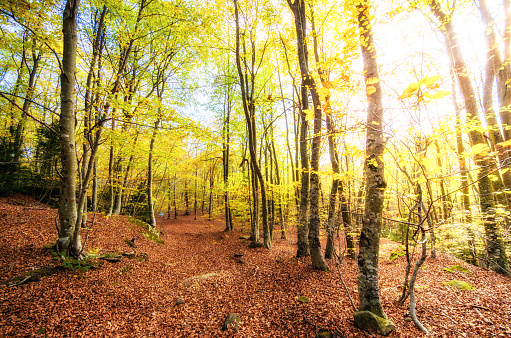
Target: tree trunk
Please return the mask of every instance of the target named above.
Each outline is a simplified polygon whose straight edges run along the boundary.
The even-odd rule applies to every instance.
[[[159,124],[162,119],[158,119],[154,124],[153,133],[150,142],[148,165],[147,189],[147,193],[149,212],[149,218],[151,227],[156,228],[156,221],[154,213],[153,190],[152,184],[153,178],[153,155],[154,145]]]
[[[358,279],[359,311],[369,311],[382,318],[386,318],[380,299],[378,280],[378,258],[383,206],[384,192],[386,185],[384,178],[384,168],[383,155],[385,144],[383,137],[383,116],[382,91],[378,71],[375,46],[373,40],[369,9],[370,5],[368,1],[362,1],[356,6],[358,23],[360,32],[361,50],[364,67],[366,90],[368,103],[366,129],[366,147],[364,171],[365,187],[365,209],[359,243],[358,268]]]
[[[188,188],[188,181],[185,177],[184,186],[184,191],[185,209],[185,214],[183,215],[190,215],[189,209],[189,205]]]
[[[223,169],[224,191],[224,200],[225,222],[226,226],[225,231],[233,231],[233,226],[231,216],[231,212],[229,204],[229,177],[230,135],[230,116],[232,105],[231,92],[231,84],[229,83],[225,93],[224,112],[225,116],[223,126],[223,140],[224,140],[222,149],[223,149],[222,156],[223,154]]]
[[[115,195],[114,192],[114,178],[113,174],[114,170],[114,148],[113,141],[111,141],[111,143],[109,153],[108,179],[109,185],[109,204],[108,208],[107,217],[109,217],[112,215],[114,204]],[[115,120],[113,120],[112,123],[112,132],[114,131],[115,127]],[[114,115],[115,111],[115,107],[112,112]]]
[[[174,204],[174,219],[177,219],[178,214],[177,211],[177,201],[176,192],[177,178],[177,174],[175,174],[174,177],[174,183],[173,190],[174,196],[173,200]],[[203,212],[202,213],[203,215]]]
[[[210,174],[209,181],[210,179],[209,192],[209,206],[208,210],[209,214],[208,219],[210,222],[212,219],[212,210],[213,204],[212,206],[213,195],[214,177],[214,164],[210,169]]]
[[[264,179],[257,160],[256,147],[255,112],[255,105],[253,97],[254,93],[255,75],[254,67],[255,65],[255,52],[254,47],[255,44],[252,40],[252,65],[250,81],[249,81],[249,77],[247,73],[244,74],[241,63],[240,46],[240,30],[238,4],[238,0],[233,0],[235,9],[236,29],[236,62],[240,83],[243,109],[245,116],[248,133],[249,145],[248,145],[252,167],[253,174],[257,179],[260,186],[261,198],[261,205],[263,221],[264,247],[271,249],[271,241],[268,221],[267,206],[266,188]],[[252,240],[258,241],[258,237]],[[253,211],[258,213],[258,209]],[[248,90],[250,82],[250,89]]]
[[[309,242],[311,238],[309,232],[311,227],[316,225],[318,219],[310,220],[307,228],[310,197],[314,194],[314,198],[318,198],[317,176],[313,181],[312,176],[309,170],[309,162],[307,146],[308,122],[306,118],[306,113],[309,108],[309,101],[307,91],[308,86],[310,86],[312,78],[309,73],[308,68],[308,54],[305,41],[306,31],[305,0],[297,0],[293,3],[288,0],[288,4],[294,15],[295,28],[297,39],[297,50],[302,81],[301,84],[301,108],[300,151],[301,167],[302,171],[300,197],[300,209],[298,227],[297,232],[298,236],[297,245],[297,257],[307,256],[310,254],[311,246]],[[322,254],[319,257],[317,250],[317,241],[313,240],[314,254],[313,263],[319,263],[325,267],[327,263],[321,262]],[[314,206],[310,206],[311,217],[313,217],[312,212],[317,209],[318,200],[314,200]],[[314,152],[314,160],[316,160],[316,149],[313,144]],[[316,111],[318,107],[314,107],[314,117],[316,120]],[[314,230],[313,238],[317,235]],[[316,128],[316,122],[313,127]],[[316,139],[316,146],[318,145]],[[321,113],[319,112],[318,118]]]
[[[76,191],[76,183],[77,167],[75,147],[75,80],[77,45],[77,17],[79,0],[67,0],[63,15],[63,52],[61,82],[61,112],[59,125],[60,129],[60,139],[62,170],[60,185],[59,212],[60,228],[59,230],[58,249],[61,255],[71,255],[78,256],[81,250],[81,246],[80,235],[75,239],[75,231],[77,216]]]
[[[34,37],[32,47],[32,67],[29,71],[29,77],[28,86],[26,92],[26,96],[23,102],[21,119],[18,124],[15,133],[13,162],[19,162],[23,151],[23,147],[25,130],[25,126],[27,119],[27,113],[31,105],[35,88],[36,81],[36,77],[39,67],[39,63],[41,59],[41,53],[36,52],[37,39]],[[25,52],[23,52],[23,58],[28,69],[28,61],[27,63]],[[15,168],[19,168],[19,163],[14,163]]]

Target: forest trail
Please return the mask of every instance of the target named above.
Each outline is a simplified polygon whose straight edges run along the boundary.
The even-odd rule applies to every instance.
[[[85,272],[60,270],[37,281],[10,288],[5,283],[28,272],[59,265],[44,247],[56,239],[55,222],[56,210],[37,203],[27,197],[0,198],[0,337],[101,337],[209,337],[216,336],[257,337],[314,337],[320,329],[336,330],[346,337],[368,337],[377,335],[361,331],[353,326],[353,311],[333,261],[328,261],[331,273],[311,270],[308,260],[294,258],[296,234],[289,234],[290,240],[274,239],[272,250],[248,248],[249,241],[238,238],[243,232],[223,232],[224,225],[221,220],[208,221],[205,217],[195,221],[192,216],[179,216],[177,220],[159,217],[157,229],[162,231],[165,244],[158,244],[144,238],[142,229],[128,222],[125,216],[107,218],[97,215],[85,251],[105,254],[132,251],[125,240],[135,238],[135,258],[123,257],[120,262],[112,263],[97,259],[103,266]],[[511,337],[511,279],[466,264],[450,256],[440,254],[438,259],[428,259],[419,274],[417,285],[418,317],[436,337]],[[400,293],[405,261],[404,256],[390,262],[388,254],[398,246],[393,241],[381,240],[380,285],[384,309],[397,328],[389,337],[414,337],[422,336],[406,316],[407,308],[397,306],[396,300]],[[342,275],[356,303],[356,261],[345,259],[341,267]],[[240,332],[222,331],[223,320],[230,313],[238,313],[242,320]],[[465,281],[476,287],[470,291],[456,289],[443,283],[454,279]],[[442,270],[457,263],[472,273],[450,272]],[[309,303],[297,302],[299,295],[310,299]],[[241,226],[235,223],[235,231]]]

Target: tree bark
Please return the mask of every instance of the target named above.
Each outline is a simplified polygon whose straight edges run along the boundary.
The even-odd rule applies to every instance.
[[[149,212],[149,218],[151,227],[156,228],[156,221],[154,212],[153,191],[152,180],[153,182],[153,157],[154,145],[158,128],[158,127],[162,119],[158,119],[154,124],[154,128],[150,142],[148,165],[147,189],[147,193]]]
[[[59,126],[60,128],[60,139],[62,170],[60,184],[59,212],[60,228],[59,230],[58,249],[61,255],[73,255],[77,256],[81,250],[81,246],[80,235],[75,239],[75,231],[77,216],[76,191],[76,183],[77,167],[75,145],[75,81],[77,45],[77,16],[79,4],[79,0],[67,0],[63,15],[63,51],[61,81],[61,110]]]
[[[358,24],[360,32],[361,50],[363,61],[368,104],[366,128],[366,149],[364,170],[365,186],[365,209],[359,243],[358,268],[358,279],[359,311],[369,311],[380,317],[386,318],[380,299],[378,280],[378,262],[380,235],[381,230],[384,192],[386,185],[384,178],[384,168],[383,155],[385,144],[383,137],[383,116],[384,110],[382,102],[382,91],[379,77],[376,51],[373,39],[369,9],[369,1],[362,1],[356,6]]]
[[[231,92],[230,92],[232,88],[231,83],[229,83],[225,93],[224,102],[224,110],[223,133],[222,132],[223,140],[223,153],[222,151],[223,159],[223,169],[224,191],[224,200],[225,222],[226,226],[225,231],[232,231],[233,227],[229,202],[229,177],[230,143],[230,116],[232,105]]]
[[[261,205],[263,221],[264,247],[271,249],[271,241],[268,221],[267,206],[266,188],[264,179],[257,160],[256,147],[255,112],[255,105],[253,97],[254,93],[255,75],[254,68],[255,58],[254,41],[252,44],[252,66],[250,82],[251,88],[247,93],[249,81],[248,74],[244,74],[241,63],[240,46],[240,28],[239,19],[238,0],[233,0],[235,9],[236,29],[236,62],[240,83],[242,102],[248,133],[249,145],[248,145],[252,167],[253,174],[257,179],[260,186],[261,198]],[[258,242],[258,235],[253,241]],[[258,209],[254,208],[254,212],[258,213]]]

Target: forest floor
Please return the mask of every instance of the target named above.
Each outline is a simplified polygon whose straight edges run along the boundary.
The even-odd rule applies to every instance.
[[[311,270],[309,259],[294,258],[296,233],[288,233],[290,240],[274,239],[272,251],[262,248],[249,248],[249,242],[239,238],[241,231],[225,232],[222,220],[194,220],[194,216],[179,216],[177,220],[159,217],[157,229],[162,231],[165,244],[158,244],[145,238],[141,228],[131,223],[123,216],[109,217],[97,215],[84,252],[114,256],[118,253],[135,251],[135,258],[122,257],[121,261],[112,263],[101,259],[93,260],[102,267],[84,272],[58,269],[59,263],[44,246],[51,245],[56,240],[55,210],[23,196],[0,198],[0,337],[195,337],[231,336],[242,337],[315,337],[320,329],[338,330],[340,337],[374,337],[376,333],[364,332],[354,327],[353,310],[334,261],[328,261],[331,272]],[[435,337],[511,337],[511,279],[465,263],[440,252],[437,259],[428,258],[419,273],[416,288],[418,317]],[[388,255],[398,247],[397,243],[382,239],[380,261],[380,283],[382,302],[387,315],[396,325],[396,329],[389,337],[417,337],[422,335],[409,319],[407,306],[398,306],[406,261],[404,256],[391,261]],[[357,262],[346,257],[339,268],[352,297],[357,305]],[[228,313],[238,313],[242,321],[239,332],[221,330]],[[39,280],[15,286],[8,286],[37,271],[50,271],[49,276],[41,276]],[[474,290],[459,290],[444,283],[452,280],[466,281],[474,286]],[[455,264],[469,269],[470,273],[443,271]],[[129,247],[126,241],[136,237],[135,248]],[[299,295],[310,299],[309,303],[298,302]]]

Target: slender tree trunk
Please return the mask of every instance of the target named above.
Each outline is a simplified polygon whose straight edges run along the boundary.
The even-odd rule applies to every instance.
[[[224,204],[225,218],[226,226],[225,231],[232,231],[233,229],[230,206],[229,205],[229,177],[230,135],[230,116],[232,104],[231,93],[231,85],[229,82],[225,95],[224,110],[225,116],[223,126],[223,169],[224,191]]]
[[[173,188],[174,198],[173,197],[174,205],[174,219],[177,219],[178,214],[177,211],[177,201],[176,192],[177,178],[177,174],[175,174],[174,177],[174,184]],[[203,215],[203,212],[202,213]]]
[[[253,174],[257,179],[260,187],[261,197],[261,205],[263,221],[264,246],[269,249],[271,248],[271,241],[268,221],[267,206],[266,188],[264,179],[257,160],[256,147],[255,112],[255,104],[253,98],[254,93],[255,75],[254,69],[255,57],[254,43],[252,43],[252,68],[250,81],[251,87],[250,92],[247,92],[249,82],[249,78],[247,73],[244,74],[241,63],[240,46],[240,30],[238,4],[238,0],[233,0],[235,9],[236,29],[236,63],[239,77],[243,108],[245,116],[249,139],[249,145],[248,145],[252,167]],[[253,210],[258,213],[258,209]],[[258,238],[253,239],[257,242]]]
[[[302,173],[301,181],[300,202],[300,209],[298,226],[297,257],[308,256],[310,253],[311,245],[309,242],[311,238],[309,233],[311,225],[315,226],[317,220],[308,220],[309,206],[310,198],[312,199],[312,190],[314,190],[314,197],[317,198],[317,181],[316,177],[312,181],[312,176],[309,170],[309,162],[307,146],[308,122],[306,118],[306,113],[309,108],[309,101],[307,93],[307,89],[311,84],[312,78],[309,73],[307,64],[308,60],[307,50],[305,41],[306,29],[305,2],[302,0],[297,0],[293,3],[288,0],[288,4],[293,13],[297,38],[297,48],[302,81],[301,88],[301,117],[300,140],[300,153]],[[316,264],[323,265],[322,268],[325,268],[326,264],[322,264],[321,260],[322,256],[318,256],[317,243],[315,239],[313,245],[315,258],[313,260]],[[314,206],[310,206],[311,218],[313,210],[317,212],[317,201],[314,201]],[[314,107],[314,116],[316,119],[316,111],[319,107]],[[314,153],[314,161],[318,154]],[[317,236],[314,230],[312,236]],[[308,221],[311,223],[307,226]]]
[[[184,191],[185,209],[185,214],[183,215],[190,215],[189,208],[189,204],[188,187],[188,181],[185,177],[184,186]]]
[[[384,176],[384,168],[383,155],[385,144],[383,137],[383,116],[384,110],[382,100],[382,92],[376,56],[376,52],[370,18],[370,9],[371,5],[369,1],[361,1],[356,7],[356,11],[360,33],[361,51],[364,67],[364,71],[368,104],[366,126],[366,147],[364,171],[365,185],[365,209],[359,243],[358,268],[358,277],[359,311],[368,311],[379,317],[386,318],[380,299],[378,280],[378,263],[380,236],[382,221],[384,191],[386,187]],[[387,327],[391,332],[394,328],[393,323],[388,323]],[[357,321],[357,316],[355,316],[356,323],[360,325]]]
[[[23,147],[25,130],[25,126],[27,119],[27,113],[31,105],[35,89],[36,81],[36,77],[39,67],[39,63],[41,59],[41,55],[40,52],[36,52],[37,39],[34,37],[32,47],[32,67],[29,71],[29,77],[28,86],[26,92],[26,96],[23,102],[22,108],[23,112],[20,120],[17,126],[15,134],[14,147],[14,151],[13,162],[19,162],[23,151]],[[28,63],[26,60],[25,52],[23,52],[23,57],[28,69]],[[19,169],[19,163],[13,164]]]
[[[111,142],[109,153],[108,179],[109,185],[109,201],[107,217],[111,216],[113,211],[115,195],[114,184],[114,164],[115,166],[114,159],[114,150],[113,139]],[[114,132],[115,128],[115,120],[113,120],[112,123],[112,132]],[[114,115],[116,110],[115,107],[112,111],[112,115]]]
[[[92,210],[95,214],[96,213],[98,209],[97,196],[98,178],[97,180],[97,161],[98,160],[94,159],[93,168],[93,173],[92,192]]]
[[[160,124],[161,120],[159,118],[154,124],[153,133],[150,142],[148,165],[147,189],[147,195],[148,201],[147,201],[149,209],[149,218],[151,227],[156,228],[156,221],[154,212],[153,191],[153,157],[154,145],[159,124]]]
[[[212,209],[213,205],[212,204],[213,198],[213,194],[214,176],[214,164],[210,169],[210,174],[209,181],[210,179],[209,192],[209,203],[208,214],[209,212],[208,220],[211,221],[212,219]]]
[[[194,191],[194,220],[197,220],[197,209],[198,205],[197,200],[197,196],[198,174],[198,170],[196,167],[195,174]]]

